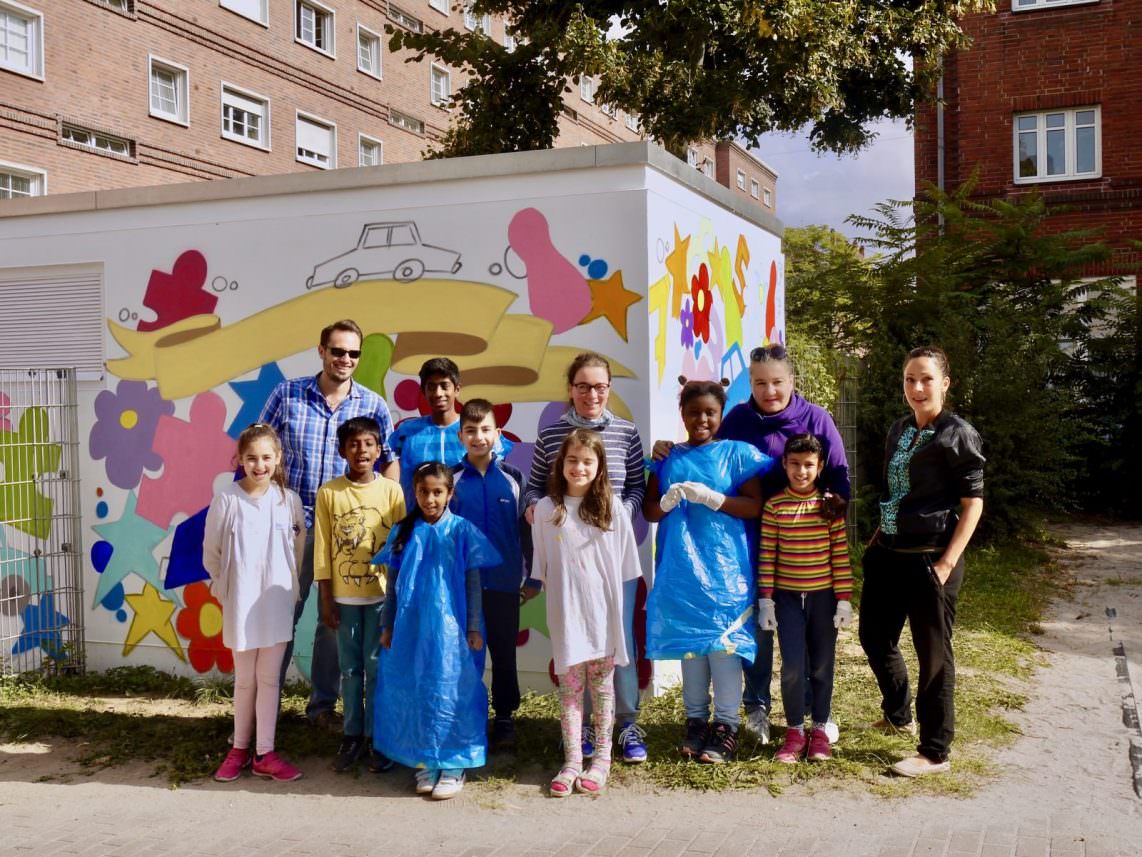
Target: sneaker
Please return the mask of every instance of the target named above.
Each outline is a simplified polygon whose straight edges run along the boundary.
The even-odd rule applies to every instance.
[[[431,792],[432,800],[447,800],[459,794],[463,788],[465,781],[465,772],[461,769],[442,771],[440,776]]]
[[[916,754],[901,760],[891,767],[892,772],[901,776],[912,778],[933,774],[946,772],[950,770],[950,761],[936,762],[920,754]]]
[[[830,745],[836,744],[839,740],[839,725],[831,718],[825,723],[824,730]]]
[[[810,761],[825,761],[831,758],[830,742],[825,728],[813,728],[810,734],[807,752],[807,759]]]
[[[514,724],[511,718],[502,718],[498,717],[494,719],[489,740],[489,751],[514,749],[516,742],[516,737]]]
[[[302,777],[302,772],[281,757],[275,752],[271,751],[260,757],[255,757],[252,766],[252,771],[254,775],[282,782],[296,781]]]
[[[645,731],[632,721],[623,724],[619,732],[618,741],[622,754],[623,762],[630,764],[637,764],[647,761],[647,749],[645,743]]]
[[[591,759],[595,754],[595,735],[594,728],[589,725],[584,725],[582,731],[581,750],[582,758],[585,760]]]
[[[310,718],[311,723],[318,728],[334,734],[343,734],[343,717],[335,711],[329,710],[319,712],[315,717]]]
[[[787,729],[783,746],[774,756],[775,761],[786,764],[796,764],[804,753],[809,742],[803,731],[791,727]]]
[[[384,754],[375,748],[370,746],[368,753],[368,761],[367,766],[370,773],[381,773],[389,771],[395,767],[395,762]]]
[[[708,725],[706,721],[700,718],[687,718],[685,735],[680,745],[680,754],[687,759],[697,759],[707,744],[708,732]]]
[[[415,771],[415,790],[417,794],[428,794],[432,793],[440,774],[439,770],[422,768]]]
[[[764,707],[759,706],[752,708],[747,708],[745,716],[746,726],[758,736],[759,741],[763,744],[769,743],[770,737],[770,726],[768,712]]]
[[[727,724],[715,721],[709,733],[706,745],[699,757],[700,762],[711,764],[720,764],[733,761],[737,747],[737,729]]]
[[[340,773],[350,770],[356,763],[365,749],[365,739],[361,736],[345,736],[342,740],[332,765],[334,771]]]
[[[212,777],[218,782],[233,782],[241,776],[242,770],[250,765],[252,755],[248,749],[231,748],[228,752],[223,761]]]
[[[915,737],[917,732],[915,721],[910,721],[906,724],[898,726],[885,718],[882,718],[871,725],[871,729],[890,735],[900,735],[904,734]]]

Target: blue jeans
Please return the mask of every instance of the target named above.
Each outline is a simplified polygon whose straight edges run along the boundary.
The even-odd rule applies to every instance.
[[[629,660],[627,666],[615,666],[614,678],[616,723],[620,725],[637,720],[640,704],[640,696],[638,678],[638,655],[634,635],[634,615],[639,578],[623,582],[623,620],[625,643]],[[589,694],[584,694],[583,723],[588,725],[591,721],[592,708]]]
[[[747,711],[761,706],[767,713],[771,708],[771,684],[773,667],[774,633],[770,631],[762,631],[755,620],[752,627],[757,645],[757,654],[752,664],[742,661],[744,680],[743,701]]]
[[[696,718],[705,721],[709,719],[711,698],[709,693],[712,679],[714,720],[737,728],[740,722],[739,710],[742,698],[742,660],[740,656],[718,651],[705,656],[683,659],[681,663],[683,702],[687,718]]]
[[[343,733],[347,736],[371,736],[373,729],[373,704],[376,681],[382,601],[374,604],[360,605],[339,604],[340,620],[337,637],[344,711]]]
[[[812,691],[810,711],[814,724],[824,724],[830,719],[837,633],[833,623],[837,601],[834,592],[830,589],[803,593],[777,590],[774,595],[777,631],[782,657],[781,692],[787,723],[791,726],[802,726],[806,712],[806,665],[808,665],[808,683]]]
[[[322,712],[333,712],[339,693],[340,674],[338,664],[337,634],[318,620],[316,626],[310,672],[311,696],[306,709],[306,716],[313,722]],[[314,531],[310,529],[307,536],[302,564],[299,570],[299,598],[295,606],[293,621],[295,631],[313,585],[314,555]],[[286,647],[280,675],[280,686],[284,687],[286,675],[292,660],[294,642],[292,638]]]

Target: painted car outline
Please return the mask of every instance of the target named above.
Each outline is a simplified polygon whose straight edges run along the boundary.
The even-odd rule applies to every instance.
[[[459,252],[423,243],[414,220],[369,223],[364,225],[357,243],[354,248],[317,264],[306,282],[306,289],[312,289],[332,283],[337,288],[346,288],[364,277],[379,277],[387,275],[402,283],[414,282],[426,273],[457,273],[462,265]],[[398,236],[402,239],[397,244],[392,240]],[[383,244],[378,238],[384,232]]]

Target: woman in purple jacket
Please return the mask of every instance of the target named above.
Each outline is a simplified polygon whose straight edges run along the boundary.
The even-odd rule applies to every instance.
[[[767,455],[780,461],[787,438],[805,432],[816,436],[823,446],[824,464],[821,481],[826,494],[838,498],[829,505],[839,516],[850,497],[848,466],[842,439],[830,414],[823,408],[807,401],[795,391],[792,359],[783,345],[753,348],[750,354],[751,399],[733,408],[721,422],[718,438],[750,443]],[[746,711],[746,724],[766,743],[769,739],[770,686],[772,677],[774,632],[762,630],[753,623],[759,651],[753,664],[743,664],[745,687],[743,698]],[[763,478],[763,499],[769,499],[786,485],[784,468],[774,467]],[[747,530],[750,540],[750,555],[756,569],[759,528],[751,525]],[[666,455],[674,444],[667,441],[657,441],[652,452],[656,460]],[[837,741],[837,726],[830,720],[827,728],[831,742]]]

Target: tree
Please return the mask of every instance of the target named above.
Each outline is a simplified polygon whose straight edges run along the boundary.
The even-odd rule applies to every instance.
[[[785,264],[786,316],[789,328],[830,349],[853,355],[862,344],[871,321],[869,303],[874,271],[873,263],[865,258],[863,249],[849,241],[847,237],[828,226],[812,225],[804,227],[786,227],[782,241]]]
[[[478,31],[444,30],[416,33],[389,27],[391,50],[413,50],[412,62],[431,54],[472,76],[456,98],[461,115],[435,154],[453,156],[552,147],[567,80],[586,75],[599,77],[598,100],[639,116],[644,132],[678,155],[690,141],[741,137],[753,145],[765,131],[793,131],[808,126],[816,149],[840,152],[859,150],[873,139],[867,124],[884,117],[912,119],[917,102],[930,97],[940,69],[934,59],[967,43],[955,19],[961,15],[995,8],[992,0],[675,0],[586,0],[576,3],[535,0],[478,0],[470,5],[475,14],[497,14],[510,21],[519,45],[513,53]]]

